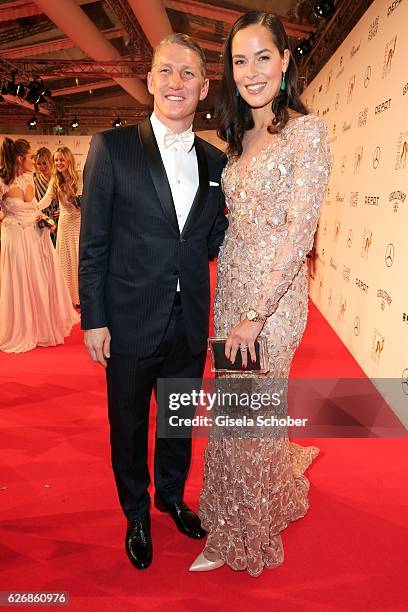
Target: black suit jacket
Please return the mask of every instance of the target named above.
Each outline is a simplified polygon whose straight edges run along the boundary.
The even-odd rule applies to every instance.
[[[163,337],[172,310],[178,278],[181,286],[181,298],[188,340],[194,355],[204,350],[208,331],[208,322],[210,295],[208,260],[217,256],[227,225],[224,209],[225,204],[220,185],[221,173],[226,161],[225,154],[200,138],[194,137],[199,173],[199,187],[183,230],[180,235],[170,187],[150,121],[146,120],[141,126],[129,126],[96,134],[92,140],[84,171],[84,182],[80,244],[79,278],[82,324],[83,329],[109,327],[112,336],[111,352],[142,357],[152,355]],[[210,186],[210,180],[220,186]]]

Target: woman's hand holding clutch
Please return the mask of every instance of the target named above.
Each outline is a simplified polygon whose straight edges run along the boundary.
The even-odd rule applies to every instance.
[[[248,351],[252,361],[256,362],[256,356],[254,344],[264,325],[264,321],[254,322],[244,319],[232,329],[230,335],[227,340],[225,346],[225,355],[233,364],[239,349],[241,353],[243,367],[247,367],[248,361]]]

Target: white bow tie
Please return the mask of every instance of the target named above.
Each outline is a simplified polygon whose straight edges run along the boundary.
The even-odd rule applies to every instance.
[[[195,134],[190,127],[190,129],[180,134],[177,134],[169,130],[168,130],[164,136],[164,145],[166,149],[176,144],[180,144],[187,154],[190,151],[194,143]]]

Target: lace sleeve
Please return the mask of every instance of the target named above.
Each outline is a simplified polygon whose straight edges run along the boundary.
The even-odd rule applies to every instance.
[[[55,196],[54,192],[53,183],[51,179],[50,181],[47,190],[44,196],[38,202],[38,209],[43,210],[49,207],[51,203]]]
[[[293,186],[290,196],[289,208],[287,218],[287,237],[284,244],[277,251],[273,266],[267,282],[259,291],[254,308],[259,314],[270,316],[276,310],[279,300],[287,290],[312,246],[321,207],[327,186],[330,172],[330,155],[327,130],[323,121],[316,117],[310,117],[305,125],[302,135],[295,129],[296,147],[294,157],[294,167]]]

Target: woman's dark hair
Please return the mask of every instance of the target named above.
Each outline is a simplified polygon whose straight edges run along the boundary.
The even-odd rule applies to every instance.
[[[7,185],[13,181],[16,177],[17,161],[17,156],[26,156],[30,148],[30,143],[24,139],[18,139],[14,141],[10,137],[5,137],[3,140],[0,151],[0,176]]]
[[[278,17],[271,13],[259,11],[249,11],[240,17],[233,26],[226,39],[224,50],[224,68],[221,86],[220,102],[217,109],[217,113],[220,126],[218,130],[219,137],[228,143],[228,154],[238,156],[242,154],[242,140],[245,132],[254,126],[251,108],[241,97],[236,95],[236,88],[233,76],[232,49],[232,41],[237,32],[251,25],[259,24],[268,29],[282,58],[285,49],[289,49],[289,41],[281,21]],[[285,77],[286,83],[285,91],[280,90],[273,100],[271,108],[274,115],[272,125],[268,127],[268,133],[280,132],[289,120],[288,108],[294,110],[304,115],[309,113],[307,109],[300,99],[297,84],[297,67],[291,52]]]

